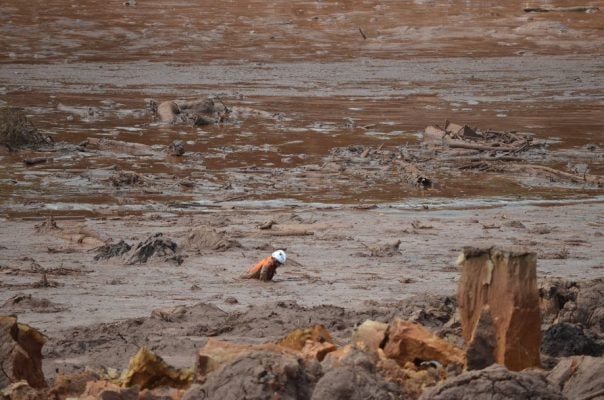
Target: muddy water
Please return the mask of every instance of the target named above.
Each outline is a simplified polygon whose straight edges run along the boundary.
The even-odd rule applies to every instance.
[[[592,173],[604,174],[604,162],[600,151],[587,157],[580,150],[589,143],[604,147],[604,12],[524,14],[525,2],[459,1],[327,1],[287,2],[227,1],[205,4],[193,1],[139,1],[129,7],[122,2],[30,1],[5,0],[0,7],[0,99],[24,108],[36,126],[63,143],[75,145],[88,138],[108,138],[160,147],[179,139],[186,142],[187,155],[183,158],[167,157],[160,152],[138,155],[61,149],[52,155],[52,162],[26,168],[21,161],[37,154],[0,155],[0,202],[4,211],[33,212],[61,209],[91,210],[120,209],[126,213],[167,204],[211,200],[292,198],[308,202],[404,201],[410,198],[557,198],[598,196],[602,191],[563,187],[533,187],[497,177],[446,176],[431,191],[371,184],[360,188],[337,178],[317,186],[303,186],[294,191],[279,190],[279,171],[321,162],[330,149],[355,144],[390,147],[416,143],[423,127],[448,120],[486,128],[529,132],[552,141],[551,148],[578,153],[577,162],[588,162]],[[280,116],[274,119],[246,118],[235,124],[208,126],[162,125],[145,109],[145,100],[191,99],[211,95],[219,97],[229,106],[250,107]],[[275,187],[255,187],[252,173],[247,185],[234,184],[225,172],[251,168],[264,169],[275,175]],[[133,189],[116,188],[106,182],[116,168],[141,173],[157,184]],[[192,189],[177,184],[185,178],[197,183]],[[576,5],[569,1],[545,2],[554,6]],[[592,3],[604,9],[604,2]]]

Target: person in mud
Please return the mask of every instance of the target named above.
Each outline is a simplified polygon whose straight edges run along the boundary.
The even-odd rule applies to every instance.
[[[275,274],[278,267],[282,266],[285,262],[287,257],[285,252],[282,250],[277,250],[268,257],[259,262],[248,270],[241,278],[248,279],[258,279],[262,281],[271,281]]]

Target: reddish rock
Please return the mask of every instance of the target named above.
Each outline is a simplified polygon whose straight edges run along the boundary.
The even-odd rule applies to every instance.
[[[98,381],[92,381],[87,383],[86,388],[81,398],[88,400],[88,399],[105,400],[138,400],[139,390],[137,387],[129,388],[123,388],[113,383],[103,380]]]
[[[305,359],[322,361],[328,353],[336,350],[337,346],[333,343],[333,339],[327,330],[321,325],[316,325],[312,327],[304,329],[298,329],[291,332],[285,337],[277,342],[277,344],[283,347],[300,352]]]
[[[459,284],[458,298],[459,302],[459,310],[464,339],[468,343],[476,343],[476,329],[482,324],[492,324],[484,319],[491,320],[495,332],[496,342],[493,356],[495,361],[514,371],[540,366],[540,356],[539,352],[541,339],[539,299],[536,278],[536,253],[516,253],[494,249],[478,249],[466,248],[458,261],[462,266],[462,274]]]
[[[383,348],[384,353],[386,357],[396,360],[399,365],[403,366],[408,362],[418,364],[424,361],[436,361],[445,366],[450,364],[465,365],[465,357],[463,351],[431,333],[431,332],[419,325],[406,321],[395,319],[388,327],[386,334],[387,338]]]
[[[41,351],[46,339],[40,332],[24,324],[19,324],[16,317],[8,316],[10,317],[0,317],[0,388],[10,385],[13,382],[24,380],[33,388],[40,388],[47,387],[41,364],[42,360],[42,356]]]
[[[20,381],[15,383],[14,383],[4,390],[0,390],[0,399],[7,400],[46,400],[49,398],[49,394],[45,388],[41,389],[32,388],[26,381]]]
[[[193,371],[190,369],[177,369],[170,366],[160,357],[149,351],[146,347],[142,347],[132,359],[130,360],[128,370],[123,373],[121,380],[122,384],[127,387],[133,386],[137,386],[143,389],[151,389],[156,387],[165,386],[180,388],[188,387],[191,383],[193,378]]]
[[[388,382],[395,382],[402,390],[406,396],[405,398],[414,399],[418,398],[425,389],[435,385],[440,381],[446,378],[446,374],[442,367],[435,367],[424,369],[419,369],[414,365],[407,363],[405,367],[401,367],[397,362],[391,359],[385,359],[379,361],[376,366],[378,373]]]
[[[361,350],[372,353],[377,353],[379,348],[383,345],[384,340],[386,336],[386,332],[388,328],[388,324],[375,321],[367,320],[357,327],[353,333],[351,340],[352,344]]]

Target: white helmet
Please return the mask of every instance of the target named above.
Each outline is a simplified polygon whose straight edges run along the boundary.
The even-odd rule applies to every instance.
[[[287,257],[285,252],[282,250],[277,250],[271,254],[272,257],[277,260],[280,264],[284,264],[286,260]]]

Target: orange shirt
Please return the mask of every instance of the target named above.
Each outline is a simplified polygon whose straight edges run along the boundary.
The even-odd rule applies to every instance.
[[[272,256],[270,256],[256,264],[256,265],[252,267],[245,273],[243,277],[249,279],[260,279],[261,272],[264,267],[276,270],[279,264]],[[273,274],[270,274],[271,278]]]

